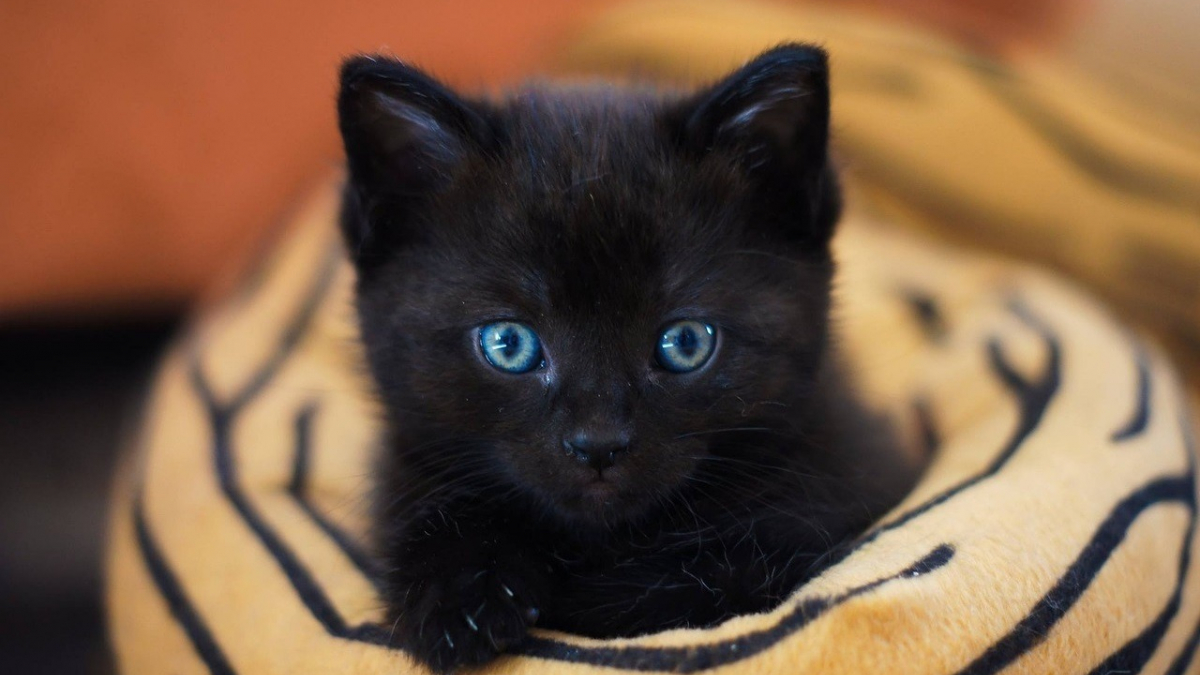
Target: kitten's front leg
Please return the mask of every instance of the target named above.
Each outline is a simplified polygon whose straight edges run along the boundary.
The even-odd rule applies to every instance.
[[[438,509],[405,524],[388,547],[385,595],[396,641],[437,672],[444,673],[484,663],[523,639],[529,627],[535,623],[548,596],[549,576],[542,555],[503,522],[470,509]]]

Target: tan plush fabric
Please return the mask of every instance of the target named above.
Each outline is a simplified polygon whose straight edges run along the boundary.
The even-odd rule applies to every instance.
[[[914,492],[862,540],[854,552],[770,613],[738,618],[711,630],[684,630],[608,642],[538,631],[531,640],[487,669],[496,673],[614,673],[624,671],[755,673],[1181,673],[1192,669],[1200,622],[1200,555],[1195,538],[1196,494],[1188,416],[1179,381],[1160,353],[1078,291],[1042,273],[890,232],[851,214],[839,238],[841,328],[865,390],[909,430],[915,451],[933,452],[932,465]],[[107,571],[109,619],[122,673],[227,674],[406,673],[419,669],[390,642],[360,536],[377,425],[370,393],[359,366],[349,299],[350,275],[335,241],[336,192],[329,188],[301,213],[295,226],[233,296],[203,313],[165,360],[153,387],[132,460],[115,494]]]

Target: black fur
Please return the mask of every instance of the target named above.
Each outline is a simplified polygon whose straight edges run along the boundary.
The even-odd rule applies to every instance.
[[[378,474],[375,519],[378,548],[386,564],[386,599],[397,641],[439,672],[482,663],[521,640],[531,624],[605,638],[715,622],[776,605],[908,489],[914,477],[884,424],[861,410],[846,390],[828,334],[833,262],[828,249],[841,204],[828,156],[829,96],[825,53],[815,47],[787,45],[769,51],[709,89],[686,97],[603,86],[572,88],[529,87],[495,103],[465,99],[406,64],[378,57],[350,59],[343,67],[339,114],[349,165],[342,229],[358,270],[357,306],[369,363],[384,403],[391,437]],[[475,329],[503,318],[533,326],[545,344],[546,366],[520,376],[499,372],[483,361]],[[653,348],[664,325],[686,317],[716,325],[719,342],[712,360],[695,372],[676,375],[655,364]],[[580,431],[631,438],[613,466],[598,472],[564,450],[563,440]]]

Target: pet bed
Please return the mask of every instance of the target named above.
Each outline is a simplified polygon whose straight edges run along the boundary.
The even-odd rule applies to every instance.
[[[601,642],[542,630],[486,669],[495,673],[737,672],[742,673],[1180,673],[1189,670],[1200,633],[1200,571],[1197,567],[1195,457],[1186,396],[1163,356],[1081,292],[1036,270],[965,253],[885,229],[852,212],[838,237],[840,321],[847,350],[869,400],[899,421],[915,451],[932,453],[930,468],[911,494],[858,541],[852,553],[768,613],[739,617],[709,630],[679,630]],[[378,430],[377,411],[359,360],[349,299],[352,273],[336,241],[336,190],[330,186],[297,215],[296,222],[229,297],[203,311],[164,361],[154,381],[135,449],[114,494],[107,579],[110,626],[120,672],[194,674],[406,673],[421,668],[391,643],[362,536],[368,478]]]

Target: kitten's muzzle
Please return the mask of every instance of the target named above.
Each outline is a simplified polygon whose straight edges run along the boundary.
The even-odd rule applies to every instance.
[[[606,432],[590,431],[582,431],[572,434],[563,440],[563,445],[566,450],[567,454],[587,464],[599,473],[613,466],[617,460],[618,455],[622,454],[628,450],[631,444],[631,437],[629,433],[624,431],[610,431]]]

